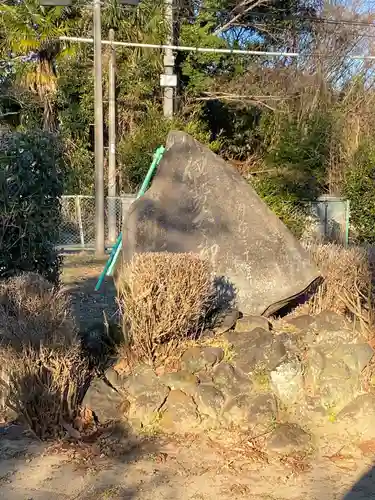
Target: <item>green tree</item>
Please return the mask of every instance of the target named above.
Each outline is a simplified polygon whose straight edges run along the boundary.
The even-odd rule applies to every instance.
[[[26,0],[22,2],[16,2],[12,0],[6,0],[1,6],[0,28],[1,32],[0,54],[10,54],[10,62],[23,85],[37,95],[43,107],[43,129],[48,130],[54,130],[56,126],[56,116],[54,110],[54,98],[57,87],[57,76],[56,65],[59,59],[69,52],[58,40],[59,36],[68,35],[71,22],[72,10],[61,7],[41,7],[39,0]]]

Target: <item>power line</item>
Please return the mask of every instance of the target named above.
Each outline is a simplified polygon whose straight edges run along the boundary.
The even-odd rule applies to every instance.
[[[229,49],[205,47],[182,46],[176,45],[154,44],[131,42],[112,41],[108,40],[102,40],[102,44],[132,48],[142,48],[166,50],[165,49],[178,51],[202,53],[223,54],[231,55],[232,54],[248,56],[290,57],[295,58],[308,55],[327,58],[335,57],[335,55],[317,54],[302,54],[297,52],[281,51],[263,51],[240,49]],[[64,41],[82,43],[93,43],[93,38],[87,38],[62,36],[59,40]],[[349,55],[343,57],[352,60],[375,60],[375,56],[357,54],[359,55]]]

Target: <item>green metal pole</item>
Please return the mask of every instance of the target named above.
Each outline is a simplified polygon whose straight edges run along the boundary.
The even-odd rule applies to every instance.
[[[116,242],[112,250],[109,258],[101,274],[95,287],[95,291],[99,291],[100,288],[104,280],[105,276],[112,276],[114,269],[122,248],[122,231],[118,237]],[[152,163],[140,188],[136,197],[137,199],[144,195],[147,190],[155,170],[159,164],[162,158],[165,151],[164,146],[161,146],[155,151]]]

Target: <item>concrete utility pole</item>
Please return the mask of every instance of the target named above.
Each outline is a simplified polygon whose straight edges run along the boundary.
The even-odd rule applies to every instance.
[[[164,95],[163,104],[164,116],[168,118],[172,118],[174,113],[174,105],[175,89],[177,85],[176,75],[174,73],[175,57],[172,49],[166,47],[164,54],[164,75],[161,75],[161,84],[164,89]],[[173,0],[164,0],[164,7],[165,21],[167,25],[168,33],[166,41],[166,45],[173,45],[174,39],[173,7]]]
[[[109,103],[108,122],[109,144],[108,178],[108,220],[109,242],[114,243],[117,237],[116,222],[116,168],[116,86],[116,51],[114,45],[110,46],[109,71],[109,90],[108,94]],[[114,30],[110,28],[109,33],[109,40],[114,41],[115,37]]]
[[[104,169],[103,136],[103,105],[102,82],[102,64],[101,31],[101,11],[100,0],[94,0],[93,8],[94,44],[94,97],[95,119],[95,231],[95,250],[96,256],[101,257],[105,255],[104,213]]]

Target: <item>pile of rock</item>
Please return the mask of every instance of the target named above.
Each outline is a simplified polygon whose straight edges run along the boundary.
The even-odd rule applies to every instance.
[[[267,447],[275,451],[286,452],[291,443],[294,450],[310,445],[310,431],[327,422],[346,422],[353,433],[364,429],[363,418],[375,415],[375,397],[363,392],[361,374],[373,356],[373,349],[342,317],[326,312],[314,317],[302,316],[284,321],[283,325],[272,327],[266,318],[249,316],[236,320],[236,314],[229,315],[212,338],[186,350],[181,358],[179,371],[158,375],[149,367],[140,365],[127,377],[110,368],[104,378],[94,381],[86,395],[84,402],[103,420],[110,418],[126,418],[136,427],[156,425],[165,432],[200,432],[207,428],[218,427],[222,428],[235,426],[257,435],[268,433]]]

